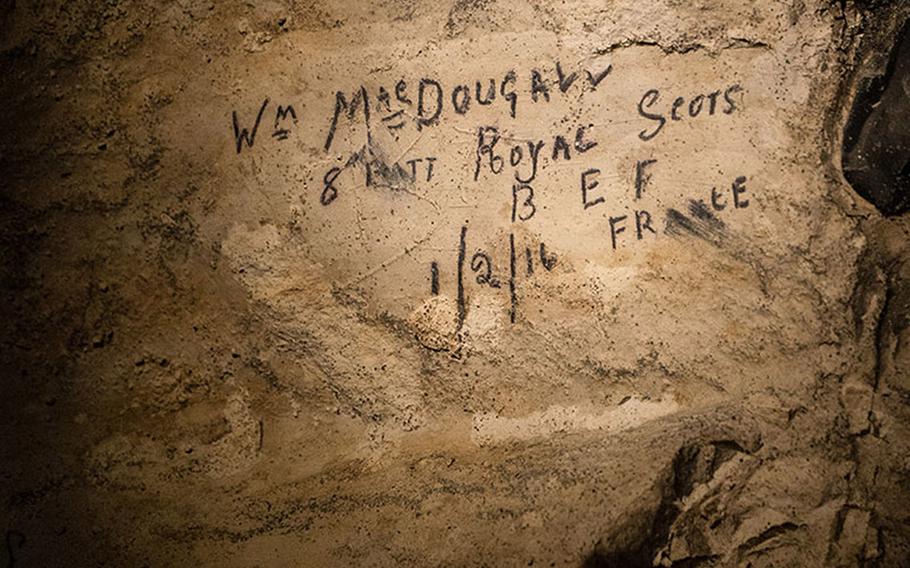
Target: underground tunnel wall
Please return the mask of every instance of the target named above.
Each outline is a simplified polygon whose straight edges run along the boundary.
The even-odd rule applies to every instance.
[[[668,565],[900,565],[907,556],[904,304],[905,221],[849,185],[850,161],[839,156],[864,77],[883,73],[908,11],[901,3],[794,2],[401,2],[355,3],[6,3],[2,11],[4,84],[3,204],[4,521],[8,565],[292,566],[307,565]]]

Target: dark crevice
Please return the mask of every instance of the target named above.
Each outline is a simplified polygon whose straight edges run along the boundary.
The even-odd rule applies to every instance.
[[[660,499],[656,508],[650,511],[649,519],[623,527],[622,531],[637,531],[633,538],[628,539],[628,546],[606,549],[599,545],[585,560],[583,568],[651,568],[655,558],[670,542],[674,524],[682,512],[681,503],[698,485],[709,482],[722,465],[740,453],[749,453],[740,443],[730,440],[721,440],[702,444],[685,445],[678,450],[665,477],[660,483]],[[708,553],[683,559],[675,565],[686,566],[710,566],[716,558]]]
[[[879,390],[884,367],[884,359],[887,355],[888,325],[892,310],[893,292],[889,282],[885,290],[885,295],[881,311],[878,316],[875,331],[875,363],[873,381],[873,388],[876,392]]]
[[[895,43],[883,73],[861,81],[845,130],[843,146],[843,168],[845,177],[860,196],[871,203],[886,216],[901,215],[910,209],[910,105],[910,24],[905,24]]]
[[[804,528],[804,525],[798,524],[791,522],[785,522],[777,525],[770,526],[759,534],[749,539],[738,547],[739,554],[744,555],[749,551],[754,549],[760,545],[784,534]]]

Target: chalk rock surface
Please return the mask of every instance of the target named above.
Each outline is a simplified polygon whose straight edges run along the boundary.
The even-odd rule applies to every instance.
[[[2,518],[9,566],[905,566],[910,554],[910,325],[910,267],[906,133],[908,66],[897,46],[910,10],[905,2],[830,0],[565,0],[165,2],[75,1],[0,4],[4,144],[0,148],[2,246]]]

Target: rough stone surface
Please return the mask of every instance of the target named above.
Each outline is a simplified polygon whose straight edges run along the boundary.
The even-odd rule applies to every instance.
[[[858,92],[845,136],[844,174],[860,195],[869,200],[881,211],[887,215],[897,215],[906,212],[910,205],[910,136],[906,128],[910,115],[910,103],[907,98],[910,91],[910,26],[905,26],[890,54],[888,65],[866,83]]]
[[[910,222],[846,182],[845,132],[870,77],[882,76],[910,11],[907,3],[812,0],[511,1],[139,2],[0,2],[4,142],[0,148],[2,432],[2,522],[8,566],[906,566],[910,553],[910,239]],[[875,119],[898,139],[907,129]]]

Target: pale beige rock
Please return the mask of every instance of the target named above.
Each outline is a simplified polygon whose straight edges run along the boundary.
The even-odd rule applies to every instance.
[[[113,3],[78,1],[0,5],[5,141],[0,149],[3,289],[3,523],[9,565],[229,566],[901,566],[910,555],[908,500],[908,220],[884,217],[850,188],[839,169],[845,124],[863,80],[879,71],[909,10],[905,2],[777,1],[414,0]],[[444,92],[439,120],[423,125],[418,102],[420,79],[436,80]],[[498,129],[494,159],[478,147],[483,126]],[[332,132],[335,104],[360,105],[363,86],[371,114],[343,109]],[[481,105],[474,89],[493,79],[496,99]],[[530,176],[537,141],[543,143],[531,191],[516,182]],[[251,128],[263,108],[255,140],[237,141],[237,131]],[[464,114],[454,104],[461,85],[473,100]],[[548,91],[532,96],[536,71]]]

